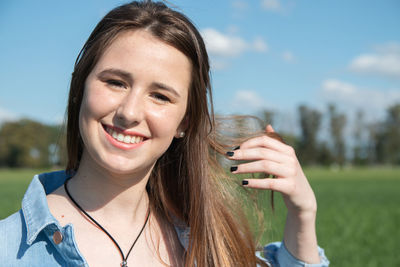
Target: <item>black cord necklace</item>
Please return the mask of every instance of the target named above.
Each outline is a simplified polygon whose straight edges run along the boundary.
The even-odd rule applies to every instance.
[[[67,184],[69,180],[68,178],[64,184],[64,188],[67,194],[71,201],[75,204],[77,208],[103,231],[113,242],[117,247],[118,248],[122,258],[121,267],[128,267],[127,264],[127,260],[134,246],[141,235],[148,221],[150,213],[150,204],[149,206],[145,222],[142,228],[139,233],[125,257],[122,250],[114,238],[107,232],[105,228],[104,228],[81,207],[73,198],[68,190],[67,185]]]

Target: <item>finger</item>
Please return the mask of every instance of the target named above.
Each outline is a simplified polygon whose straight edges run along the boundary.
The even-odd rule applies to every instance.
[[[286,165],[266,160],[257,160],[259,161],[255,161],[247,163],[240,164],[236,166],[232,166],[231,168],[231,172],[235,174],[248,173],[265,173],[274,175],[278,177],[288,177],[293,174],[290,172],[290,168],[287,168]]]
[[[269,123],[266,127],[266,132],[269,133],[274,133],[275,132],[273,128]]]
[[[291,158],[287,155],[286,154],[269,149],[260,147],[256,147],[258,148],[242,149],[227,152],[227,156],[232,160],[268,160],[279,163],[290,162]]]
[[[242,184],[245,187],[257,189],[266,189],[275,191],[280,192],[284,194],[288,194],[293,191],[294,184],[292,181],[284,179],[277,179],[268,178],[264,179],[249,179],[243,180]]]
[[[247,148],[263,147],[278,151],[284,153],[288,155],[293,155],[294,151],[292,147],[281,142],[273,138],[263,135],[264,136],[255,137],[248,140],[241,144],[240,149]]]

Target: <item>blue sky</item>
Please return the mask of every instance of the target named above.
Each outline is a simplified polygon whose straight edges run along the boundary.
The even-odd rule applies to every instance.
[[[370,119],[383,117],[386,106],[400,101],[400,2],[395,0],[316,1],[282,0],[207,0],[197,1],[169,0],[193,20],[205,39],[212,63],[212,77],[216,112],[223,114],[257,114],[262,108],[273,110],[279,114],[277,124],[284,128],[291,128],[296,122],[296,106],[304,103],[324,111],[328,102],[334,102],[342,112],[352,116],[357,109],[362,108]],[[89,0],[85,1],[54,1],[2,0],[0,4],[0,121],[28,117],[47,123],[59,123],[64,116],[70,78],[76,56],[95,25],[110,9],[126,1]]]

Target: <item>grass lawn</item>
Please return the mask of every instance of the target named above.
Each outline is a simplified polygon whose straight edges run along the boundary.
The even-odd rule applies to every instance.
[[[15,212],[21,208],[21,201],[24,194],[30,182],[35,174],[39,173],[46,172],[42,170],[22,169],[0,169],[0,220],[11,214]]]
[[[361,266],[365,267],[380,266],[400,266],[400,255],[398,251],[400,247],[400,168],[365,168],[347,169],[336,172],[324,169],[311,168],[305,170],[317,197],[318,203],[318,212],[317,225],[318,239],[320,246],[324,248],[327,255],[331,262],[331,266]],[[0,219],[4,218],[20,208],[20,202],[33,174],[43,172],[39,170],[14,170],[0,169]],[[261,237],[261,243],[282,239],[283,228],[285,219],[285,210],[280,196],[276,195],[275,213],[270,213],[269,204],[265,205],[265,216],[268,223],[267,229]],[[268,198],[268,194],[264,194],[265,198]]]

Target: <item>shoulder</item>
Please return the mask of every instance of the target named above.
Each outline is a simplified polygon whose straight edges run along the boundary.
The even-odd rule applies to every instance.
[[[55,225],[55,221],[48,210],[46,198],[46,193],[53,191],[62,181],[64,176],[62,172],[56,172],[52,173],[37,175],[34,177],[25,194],[22,203],[22,209],[6,218],[0,221],[0,266],[63,266],[65,262],[56,250],[49,239],[46,230]]]
[[[24,224],[22,223],[23,221],[23,214],[21,210],[19,210],[19,211],[2,220],[0,220],[0,236],[5,237],[16,238],[21,237],[21,232],[22,234]],[[1,244],[8,238],[3,239],[3,237],[0,242],[0,246],[1,248]]]
[[[27,237],[27,231],[25,221],[22,210],[21,210],[0,221],[0,260],[1,266],[24,266],[28,267],[55,266],[65,266],[65,261],[49,245],[49,241],[42,232],[32,244],[28,244]]]
[[[3,236],[0,240],[0,251],[3,251],[0,254],[0,262],[8,266],[13,265],[14,260],[20,258],[21,252],[25,250],[27,246],[23,246],[26,244],[26,230],[24,222],[22,209],[19,211],[0,221],[0,236]]]

